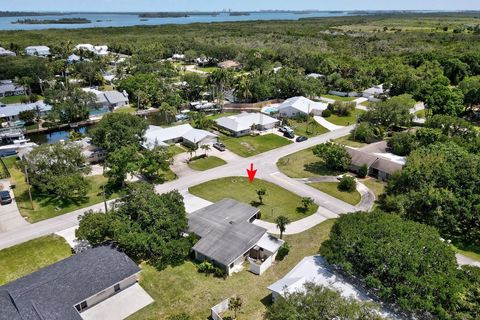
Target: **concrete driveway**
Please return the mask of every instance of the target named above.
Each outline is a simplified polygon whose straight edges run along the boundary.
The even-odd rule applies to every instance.
[[[0,179],[0,185],[3,186],[3,190],[9,190],[13,201],[9,204],[3,205],[0,208],[0,233],[16,229],[23,226],[30,225],[21,215],[19,211],[14,197],[14,193],[10,189],[10,183],[9,179]]]
[[[150,304],[154,301],[146,291],[137,283],[121,291],[104,301],[88,309],[80,314],[84,320],[96,320],[100,319],[105,320],[119,320],[124,319],[141,309]]]

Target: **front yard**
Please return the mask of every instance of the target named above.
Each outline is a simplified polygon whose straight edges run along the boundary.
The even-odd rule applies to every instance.
[[[360,148],[365,146],[369,144],[361,142],[360,142],[353,140],[352,135],[347,135],[349,136],[344,136],[334,140],[334,142],[335,142],[342,145],[356,148]]]
[[[340,116],[333,114],[330,117],[324,118],[328,121],[336,125],[342,126],[346,126],[355,124],[357,122],[357,118],[365,112],[364,110],[356,109],[348,116]]]
[[[315,205],[311,206],[307,212],[297,209],[302,206],[301,201],[301,197],[272,183],[258,179],[253,180],[255,181],[251,185],[247,177],[229,177],[214,180],[189,188],[189,192],[194,195],[212,202],[216,202],[226,198],[230,198],[247,204],[251,204],[259,208],[261,212],[261,219],[270,222],[274,222],[275,218],[281,215],[286,216],[292,221],[298,220],[306,217],[316,212],[319,206]],[[262,188],[266,188],[266,194],[263,200],[264,204],[259,204],[259,200],[255,191]]]
[[[71,255],[72,253],[71,249],[67,242],[61,237],[52,235],[32,240],[6,249],[0,250],[0,285],[4,284],[17,279],[63,259]]]
[[[329,132],[329,130],[322,126],[312,119],[309,123],[308,123],[304,121],[299,121],[291,119],[288,120],[289,125],[294,131],[295,135],[300,136],[312,137],[323,134]]]
[[[359,97],[344,97],[333,95],[327,94],[322,95],[323,98],[331,99],[337,101],[346,102],[350,102],[358,98]]]
[[[199,171],[203,171],[211,169],[226,164],[224,160],[214,156],[208,156],[208,157],[195,160],[188,163],[189,167],[194,170]]]
[[[16,200],[16,202],[22,216],[27,217],[29,222],[34,223],[39,221],[57,216],[102,202],[103,199],[102,189],[108,179],[101,175],[91,176],[86,178],[90,185],[90,187],[85,198],[77,200],[62,199],[46,195],[38,194],[32,188],[32,194],[34,209],[32,209],[28,193],[28,186],[26,182],[24,174],[17,165],[17,161],[15,157],[4,158],[5,163],[11,174],[11,182],[16,186],[13,190]],[[115,198],[119,195],[114,194],[109,198]]]
[[[249,157],[271,150],[293,143],[289,140],[274,134],[265,134],[267,135],[251,136],[245,136],[237,138],[233,137],[221,136],[220,141],[231,151],[242,157]]]
[[[324,161],[314,155],[311,148],[310,148],[286,156],[280,159],[277,163],[277,165],[281,172],[292,178],[307,178],[317,176],[335,176],[340,174],[344,172],[333,171],[325,167]]]
[[[329,236],[334,220],[329,220],[313,228],[298,235],[287,236],[283,238],[289,243],[290,253],[283,261],[277,262],[260,277],[245,270],[233,275],[225,280],[207,276],[197,272],[196,264],[190,261],[175,267],[169,267],[162,271],[158,271],[149,265],[143,263],[140,283],[145,290],[154,298],[155,302],[128,318],[130,320],[165,319],[184,312],[190,315],[195,320],[203,320],[208,318],[210,314],[210,308],[224,299],[237,295],[243,300],[243,306],[237,316],[238,320],[262,319],[266,310],[266,306],[272,302],[267,287],[284,276],[299,262],[306,256],[317,254],[320,246]]]
[[[361,201],[361,197],[360,193],[356,190],[352,192],[346,192],[338,190],[338,182],[323,182],[319,183],[311,183],[308,185],[327,194],[352,205],[357,205]]]

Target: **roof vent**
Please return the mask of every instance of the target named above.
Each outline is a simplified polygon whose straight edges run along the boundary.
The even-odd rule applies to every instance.
[[[234,223],[234,221],[229,221],[229,224],[233,225]]]

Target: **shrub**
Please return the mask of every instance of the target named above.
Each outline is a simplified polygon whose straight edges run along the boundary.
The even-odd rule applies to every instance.
[[[280,248],[278,251],[276,258],[276,260],[281,261],[289,254],[289,250],[290,250],[289,246],[287,242],[285,242]]]
[[[367,122],[362,122],[356,126],[351,132],[351,136],[353,140],[362,142],[369,143],[373,142],[377,140],[382,136],[381,130],[375,127],[369,123]]]
[[[338,190],[346,192],[353,192],[356,188],[356,181],[353,177],[345,175],[346,176],[343,176],[338,185]]]
[[[345,148],[345,147],[339,145],[332,142],[328,142],[323,144],[320,144],[314,147],[313,151],[314,155],[324,160],[326,167],[330,169],[335,170],[343,171],[348,169],[351,163],[351,157]]]
[[[394,133],[388,142],[388,145],[391,149],[392,153],[401,156],[405,156],[410,154],[413,149],[415,149],[416,139],[414,135],[407,132],[397,132],[399,133]]]
[[[219,267],[214,267],[213,273],[215,277],[222,278],[226,279],[227,274],[225,270]]]
[[[211,273],[213,272],[215,267],[214,268],[213,264],[208,261],[203,261],[203,262],[199,264],[197,268],[198,272],[203,273]]]
[[[361,178],[365,178],[367,176],[368,172],[368,166],[369,165],[365,164],[361,166],[358,172],[358,177]]]
[[[322,111],[322,117],[327,118],[331,116],[332,112],[330,110],[326,109],[327,110]]]

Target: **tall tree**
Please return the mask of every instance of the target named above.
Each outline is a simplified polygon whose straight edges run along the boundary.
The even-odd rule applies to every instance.
[[[285,232],[286,228],[287,225],[291,223],[290,219],[288,217],[284,216],[280,216],[275,219],[275,221],[276,225],[280,232],[280,239],[284,238],[283,237],[283,233]]]

